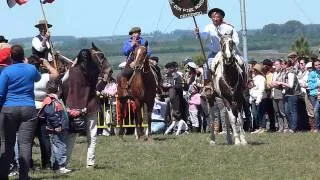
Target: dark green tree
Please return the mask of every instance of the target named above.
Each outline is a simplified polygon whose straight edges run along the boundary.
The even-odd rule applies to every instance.
[[[291,48],[291,50],[296,51],[299,57],[300,56],[309,56],[311,53],[308,41],[306,40],[304,36],[301,36],[300,38],[295,41]]]

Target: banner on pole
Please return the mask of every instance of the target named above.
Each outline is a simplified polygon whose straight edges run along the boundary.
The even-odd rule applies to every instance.
[[[207,10],[208,6],[207,4],[207,0],[169,0],[169,3],[172,11],[174,15],[175,16],[180,19],[189,17],[196,16],[204,14],[207,14]]]
[[[11,8],[13,7],[17,4],[22,5],[28,2],[28,0],[7,0],[7,3],[10,9]],[[39,1],[43,4],[51,3],[55,0],[41,0]]]

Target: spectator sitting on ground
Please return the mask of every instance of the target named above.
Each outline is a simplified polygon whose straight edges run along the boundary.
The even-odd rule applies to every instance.
[[[167,114],[167,108],[168,102],[166,102],[164,97],[162,94],[159,98],[155,98],[155,101],[153,109],[151,116],[152,121],[151,126],[151,133],[153,134],[162,133],[165,131],[166,127],[165,119]]]

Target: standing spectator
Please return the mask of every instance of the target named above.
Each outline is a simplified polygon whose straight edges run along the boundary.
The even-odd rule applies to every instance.
[[[42,107],[42,103],[47,94],[46,91],[46,87],[48,82],[57,78],[59,75],[58,71],[53,67],[50,64],[46,59],[40,58],[36,55],[31,55],[28,59],[28,63],[34,65],[39,72],[41,73],[41,77],[40,81],[36,82],[34,86],[35,102],[36,108],[38,112]],[[38,136],[40,146],[41,154],[41,168],[44,169],[50,169],[51,167],[51,148],[49,136],[46,129],[46,122],[42,120],[39,120],[37,125],[36,134],[37,138]],[[42,69],[41,66],[45,66]]]
[[[87,168],[94,168],[95,162],[95,151],[97,136],[97,113],[99,109],[96,94],[96,87],[98,79],[99,73],[99,69],[93,60],[90,51],[87,49],[82,49],[79,53],[77,57],[77,62],[74,67],[71,67],[69,71],[69,90],[67,99],[66,103],[68,108],[70,108],[70,114],[72,117],[76,117],[80,115],[82,110],[86,109],[86,114],[83,118],[86,120],[86,124],[87,130],[86,129],[88,147],[87,156]],[[74,135],[71,141],[71,150],[74,143]]]
[[[245,98],[243,109],[246,117],[244,123],[244,130],[247,131],[252,132],[258,127],[254,127],[253,120],[253,118],[250,103],[249,101],[250,97],[249,89],[251,89],[253,85],[252,78],[253,78],[252,75],[253,70],[252,68],[257,62],[254,60],[250,60],[252,61],[248,61],[248,80],[247,87],[244,92],[244,100]]]
[[[314,68],[315,69],[311,71],[308,76],[308,87],[310,95],[310,98],[314,108],[314,114],[316,123],[316,127],[315,131],[319,131],[320,117],[319,113],[320,105],[318,97],[319,93],[320,74],[320,61],[318,58],[317,60],[313,62]]]
[[[66,168],[67,162],[67,139],[69,135],[68,128],[69,130],[69,122],[68,118],[67,111],[62,100],[60,100],[58,95],[59,89],[59,85],[58,81],[52,80],[47,83],[46,88],[47,94],[43,101],[43,108],[41,113],[46,121],[46,129],[50,135],[52,151],[53,170],[60,173],[65,174],[72,171]]]
[[[271,98],[271,90],[270,83],[272,82],[273,70],[273,62],[269,59],[265,59],[263,62],[263,72],[265,76],[266,80],[265,96],[264,96],[263,100],[263,104],[264,114],[266,114],[268,115],[269,125],[269,131],[271,131],[271,132],[276,130],[275,125],[275,119],[273,106],[273,102]]]
[[[10,57],[10,52],[11,48],[10,50],[11,45],[7,43],[9,42],[7,41],[9,40],[5,39],[5,37],[1,35],[0,38],[0,73],[1,75],[1,71],[7,66],[11,64],[12,64]]]
[[[19,45],[14,45],[11,49],[11,57],[14,64],[4,69],[0,76],[0,101],[5,100],[1,112],[1,117],[3,120],[3,126],[1,130],[1,140],[0,179],[8,179],[9,165],[13,160],[14,156],[14,147],[16,139],[16,133],[18,133],[19,159],[19,163],[20,167],[19,172],[19,179],[30,179],[28,174],[32,155],[32,145],[37,122],[37,114],[34,99],[34,83],[40,80],[41,76],[37,69],[32,65],[24,63],[24,49]]]
[[[263,119],[264,113],[263,105],[262,103],[262,99],[265,95],[265,91],[266,81],[265,77],[263,76],[263,72],[262,65],[260,64],[255,64],[253,67],[253,86],[250,90],[250,103],[252,106],[252,111],[254,122],[256,125],[256,127],[260,127],[258,129],[252,132],[252,134],[260,133],[264,133],[266,128],[266,123],[264,117]]]
[[[311,131],[313,131],[316,129],[315,126],[314,113],[314,109],[308,95],[307,89],[307,85],[309,70],[311,70],[312,66],[312,62],[308,62],[306,58],[301,58],[299,61],[299,71],[297,76],[301,89],[302,94],[301,99],[302,102],[298,104],[301,104],[305,106],[305,108],[304,109],[300,108],[299,107],[300,111],[304,112],[303,114],[307,113],[308,123],[309,126]],[[307,119],[305,118],[304,118],[302,119]]]
[[[166,73],[164,78],[163,79],[163,85],[162,85],[164,89],[167,89],[172,109],[171,117],[173,121],[177,121],[183,118],[183,111],[184,113],[183,104],[183,98],[182,81],[182,77],[177,73],[177,69],[175,63],[171,62],[172,63],[167,63],[165,66],[166,70],[165,68]]]
[[[299,69],[299,62],[297,56],[297,52],[293,51],[294,52],[290,52],[288,55],[288,60],[292,62],[293,70],[295,74],[297,74]]]
[[[286,109],[289,121],[289,130],[290,134],[295,132],[297,128],[298,114],[297,109],[298,111],[298,103],[299,97],[301,94],[301,89],[299,84],[298,79],[295,73],[292,60],[291,62],[289,59],[286,63],[286,72],[284,78],[284,82],[279,83],[285,90],[285,109]]]
[[[274,61],[275,71],[273,74],[272,81],[270,84],[270,85],[272,88],[272,92],[271,96],[273,100],[273,106],[275,113],[275,118],[278,124],[278,132],[284,132],[288,131],[288,123],[285,111],[284,102],[283,92],[283,88],[280,84],[285,81],[284,80],[285,70],[282,70],[282,66],[281,68],[283,61],[280,59],[278,59]]]

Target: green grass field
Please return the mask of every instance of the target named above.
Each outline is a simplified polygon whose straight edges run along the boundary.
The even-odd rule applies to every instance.
[[[71,174],[65,175],[54,174],[52,171],[40,171],[32,173],[32,177],[39,179],[106,179],[126,179],[134,180],[155,179],[174,180],[178,179],[185,180],[194,179],[198,180],[207,179],[295,179],[320,179],[319,165],[320,159],[320,138],[319,134],[305,133],[287,134],[268,133],[259,135],[246,135],[249,145],[245,146],[241,146],[227,145],[224,136],[218,135],[216,146],[210,146],[208,143],[209,134],[192,134],[180,136],[155,136],[152,145],[145,141],[136,141],[133,136],[125,136],[126,143],[122,141],[117,137],[99,137],[96,152],[96,169],[85,169],[86,151],[87,145],[84,137],[77,138],[77,143],[74,149],[71,164],[71,169],[75,170]],[[37,148],[34,153],[34,157],[39,164],[39,151]]]

